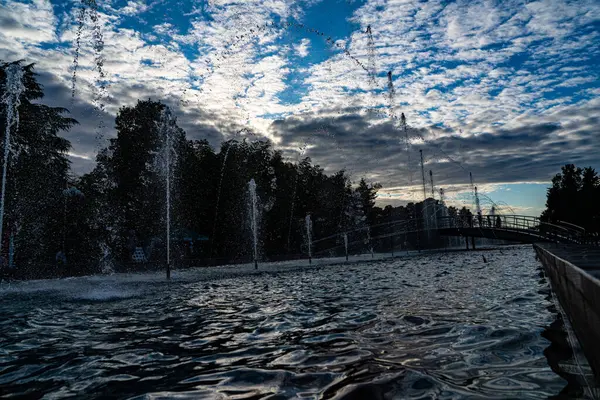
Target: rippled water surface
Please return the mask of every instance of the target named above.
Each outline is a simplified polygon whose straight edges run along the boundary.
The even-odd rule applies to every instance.
[[[149,276],[90,278],[46,282],[43,286],[27,283],[0,288],[0,393],[52,398],[72,395],[81,398],[179,397],[252,399],[265,398],[546,398],[563,392],[568,383],[550,369],[551,343],[546,338],[558,319],[546,280],[530,246],[485,252],[460,252],[355,264],[275,271],[253,275],[232,277],[218,271],[197,272],[196,279],[169,283]]]

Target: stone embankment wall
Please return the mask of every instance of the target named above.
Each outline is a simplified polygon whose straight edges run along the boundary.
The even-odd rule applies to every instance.
[[[567,314],[588,361],[593,370],[596,377],[600,379],[600,280],[594,276],[598,269],[590,270],[588,262],[584,269],[567,260],[569,253],[568,249],[561,248],[553,249],[551,245],[541,244],[535,244],[534,248],[550,279],[552,287],[558,298],[562,307]],[[573,248],[573,258],[577,259],[579,249]]]

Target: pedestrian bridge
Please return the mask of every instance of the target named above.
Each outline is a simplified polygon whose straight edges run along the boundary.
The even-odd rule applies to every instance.
[[[541,221],[538,217],[519,215],[497,215],[493,216],[486,216],[465,218],[453,217],[442,217],[430,222],[429,229],[434,230],[441,236],[457,236],[495,239],[525,243],[543,242],[566,243],[584,243],[590,239],[583,228],[569,223],[550,223]]]
[[[327,254],[333,250],[340,250],[350,247],[355,251],[363,251],[368,248],[384,249],[397,247],[405,249],[409,240],[418,247],[435,247],[440,245],[439,240],[436,245],[435,237],[462,237],[468,240],[474,245],[474,238],[480,238],[493,239],[518,243],[535,243],[542,242],[584,244],[597,244],[598,238],[587,235],[584,229],[578,226],[567,223],[549,223],[541,221],[538,217],[521,215],[484,215],[467,217],[453,216],[446,216],[428,219],[424,218],[392,221],[371,226],[337,233],[333,235],[313,240],[312,245],[315,250],[315,254]]]

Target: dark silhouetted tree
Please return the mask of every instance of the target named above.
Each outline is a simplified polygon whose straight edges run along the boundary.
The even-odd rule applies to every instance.
[[[63,247],[63,240],[65,236],[65,198],[62,192],[70,185],[67,153],[71,147],[70,142],[59,136],[60,132],[67,130],[78,122],[63,115],[69,111],[63,108],[47,106],[38,102],[43,96],[43,88],[37,81],[33,64],[21,66],[21,62],[15,62],[23,71],[23,82],[25,89],[20,98],[18,131],[11,132],[11,155],[7,173],[8,177],[4,226],[4,233],[15,232],[15,254],[17,263],[21,269],[27,269],[33,262],[49,264],[54,262],[54,254]],[[4,137],[6,126],[6,110],[0,104],[0,127],[2,134],[0,155],[4,153]],[[6,80],[6,69],[10,64],[0,62],[0,98],[4,95]],[[2,246],[4,251],[8,246]]]
[[[541,215],[541,220],[553,223],[567,222],[578,225],[591,232],[600,232],[600,209],[598,205],[600,198],[600,180],[595,170],[590,167],[582,169],[572,164],[567,164],[561,168],[561,172],[552,178],[552,185],[547,192],[546,209]]]

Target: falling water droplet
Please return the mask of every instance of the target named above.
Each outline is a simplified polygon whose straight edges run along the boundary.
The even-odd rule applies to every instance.
[[[2,185],[0,197],[0,239],[2,236],[2,231],[5,203],[6,181],[9,157],[11,149],[11,128],[14,128],[15,133],[18,132],[19,120],[19,113],[20,99],[22,94],[25,90],[23,83],[23,68],[17,63],[13,63],[6,68],[6,77],[5,90],[1,99],[6,109],[6,124],[4,150],[4,158],[2,180]],[[0,240],[0,253],[2,249],[2,240]]]

